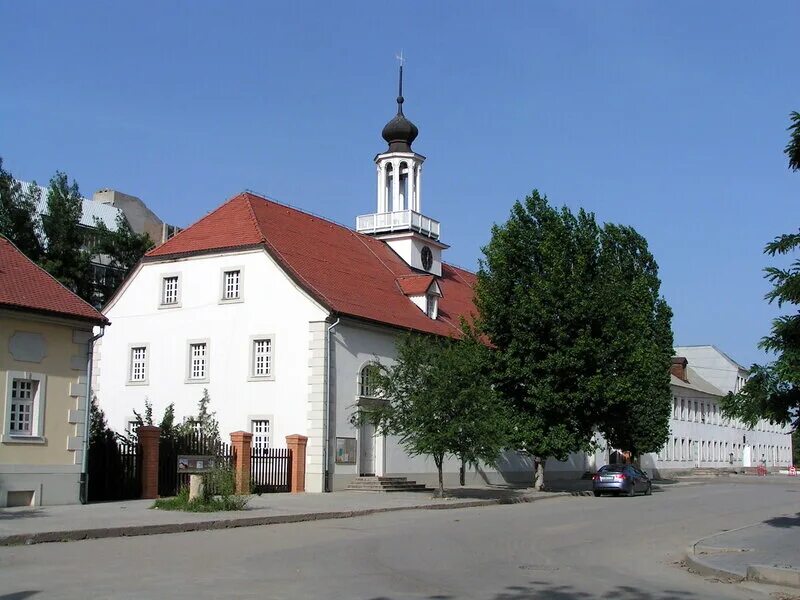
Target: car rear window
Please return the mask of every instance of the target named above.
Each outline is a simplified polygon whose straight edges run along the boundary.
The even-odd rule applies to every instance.
[[[599,471],[604,472],[622,472],[626,466],[622,465],[605,465],[599,469]]]

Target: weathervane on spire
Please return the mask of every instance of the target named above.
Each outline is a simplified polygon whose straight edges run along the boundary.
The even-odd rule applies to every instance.
[[[403,114],[402,109],[402,105],[404,101],[403,94],[403,68],[405,60],[402,49],[399,54],[396,54],[396,58],[399,63],[399,91],[397,100],[398,106],[398,114],[401,115]]]

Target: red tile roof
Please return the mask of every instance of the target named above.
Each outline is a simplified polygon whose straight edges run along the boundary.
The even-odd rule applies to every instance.
[[[295,281],[319,302],[333,312],[403,328],[444,335],[452,335],[460,331],[460,317],[471,320],[476,311],[472,300],[475,274],[447,264],[442,264],[442,276],[436,279],[443,295],[438,306],[438,320],[429,319],[403,292],[397,278],[419,277],[420,273],[412,269],[384,242],[321,218],[246,192],[234,197],[171,239],[147,253],[145,260],[154,260],[229,249],[263,246]]]
[[[5,237],[0,236],[0,307],[56,315],[88,321],[98,324],[108,324],[105,316],[60,283],[49,274],[31,261]]]
[[[417,295],[425,295],[435,278],[433,275],[411,275],[409,276],[402,276],[397,278],[398,285],[403,293],[408,296]]]

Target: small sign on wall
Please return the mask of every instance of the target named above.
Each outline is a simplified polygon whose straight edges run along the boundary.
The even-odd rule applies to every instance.
[[[215,457],[210,455],[178,455],[178,472],[181,473],[195,473],[194,474],[205,473],[213,469],[215,465]]]
[[[356,442],[356,438],[352,438],[336,437],[336,456],[335,460],[336,464],[347,464],[356,465],[356,451],[357,447]]]

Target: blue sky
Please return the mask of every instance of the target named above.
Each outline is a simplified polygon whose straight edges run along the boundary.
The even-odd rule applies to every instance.
[[[139,196],[167,221],[186,226],[240,190],[250,189],[351,226],[357,214],[375,211],[374,155],[386,148],[379,131],[395,110],[397,51],[406,54],[406,114],[421,128],[414,149],[427,156],[423,184],[423,212],[441,221],[448,261],[475,269],[492,223],[505,220],[512,203],[538,187],[555,203],[592,210],[600,220],[630,224],[647,237],[661,269],[663,292],[676,313],[673,324],[677,344],[715,343],[745,365],[764,358],[755,346],[777,311],[764,303],[763,245],[775,235],[798,227],[800,174],[790,174],[784,154],[789,111],[800,110],[800,81],[796,72],[800,4],[793,2],[563,2],[451,3],[158,2],[0,2],[2,90],[0,94],[0,156],[16,177],[45,183],[58,168],[77,180],[84,195],[106,186]]]

